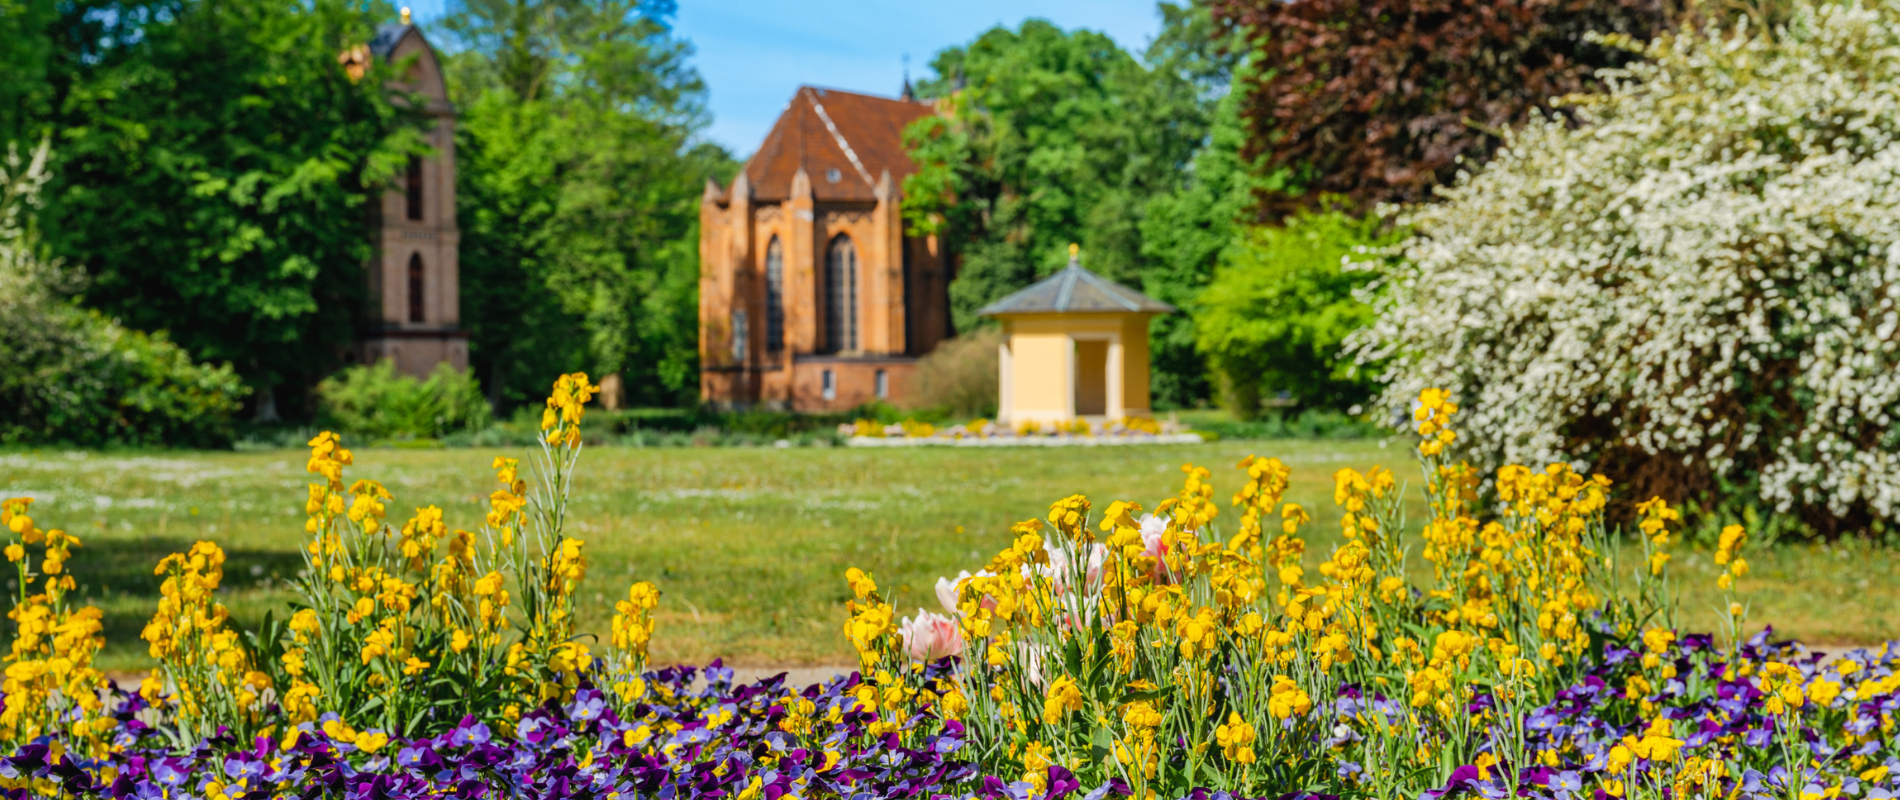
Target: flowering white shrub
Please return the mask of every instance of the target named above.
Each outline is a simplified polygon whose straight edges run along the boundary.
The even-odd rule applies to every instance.
[[[1398,218],[1413,234],[1371,292],[1380,318],[1348,342],[1360,364],[1384,364],[1385,405],[1404,413],[1428,380],[1447,387],[1469,413],[1460,444],[1487,465],[1571,461],[1637,484],[1638,495],[1752,486],[1776,509],[1808,512],[1810,520],[1900,514],[1895,418],[1900,409],[1900,310],[1900,2],[1879,1],[1797,6],[1785,28],[1686,31],[1649,44],[1644,62],[1606,73],[1605,94],[1572,98],[1583,124],[1539,118],[1513,134],[1495,160],[1441,191],[1441,202],[1406,209]]]

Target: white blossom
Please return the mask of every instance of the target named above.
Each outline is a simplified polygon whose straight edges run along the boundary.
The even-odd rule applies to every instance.
[[[1584,469],[1615,449],[1673,460],[1733,480],[1757,479],[1762,498],[1777,508],[1822,507],[1839,516],[1858,506],[1890,519],[1900,510],[1895,418],[1900,412],[1900,354],[1896,353],[1900,287],[1900,0],[1797,6],[1787,26],[1770,34],[1743,28],[1684,32],[1648,45],[1644,61],[1604,73],[1605,92],[1573,99],[1581,124],[1540,117],[1513,134],[1492,162],[1440,190],[1440,200],[1399,213],[1412,236],[1370,291],[1379,319],[1348,342],[1359,364],[1386,364],[1384,405],[1399,412],[1427,385],[1447,388],[1460,404],[1461,445],[1486,464],[1567,462]]]

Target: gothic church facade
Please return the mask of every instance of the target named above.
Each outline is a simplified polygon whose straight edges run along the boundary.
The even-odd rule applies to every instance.
[[[844,410],[875,399],[902,403],[912,392],[915,362],[950,334],[947,263],[935,238],[906,235],[901,212],[901,181],[916,170],[902,144],[903,127],[934,110],[908,96],[896,99],[801,86],[758,150],[728,188],[709,182],[701,204],[700,346],[702,399],[721,407],[758,407],[799,411]]]

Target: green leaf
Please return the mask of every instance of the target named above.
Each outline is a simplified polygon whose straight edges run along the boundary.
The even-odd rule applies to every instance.
[[[1164,696],[1169,690],[1165,687],[1143,691],[1129,691],[1124,693],[1118,703],[1123,705],[1135,702],[1144,702],[1156,700]]]
[[[1090,739],[1091,745],[1091,761],[1099,762],[1106,758],[1112,753],[1113,743],[1113,737],[1110,731],[1104,727],[1096,727]]]

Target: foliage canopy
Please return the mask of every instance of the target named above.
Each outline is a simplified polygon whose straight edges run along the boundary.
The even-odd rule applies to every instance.
[[[919,119],[906,134],[920,170],[905,180],[905,216],[912,229],[943,234],[958,257],[957,277],[951,288],[953,315],[959,331],[977,325],[976,309],[1064,266],[1069,243],[1080,242],[1089,267],[1115,281],[1138,282],[1140,208],[1146,197],[1170,187],[1204,131],[1192,92],[1183,83],[1172,93],[1154,85],[1152,74],[1104,34],[1086,30],[1066,32],[1047,22],[1032,19],[1015,31],[995,27],[967,46],[944,49],[931,65],[939,77],[919,83],[918,95],[940,99],[942,114]]]
[[[994,28],[967,45],[941,51],[931,65],[937,76],[919,83],[918,95],[940,101],[940,114],[915,121],[905,135],[919,171],[905,180],[905,217],[912,230],[942,236],[956,263],[956,278],[949,288],[955,329],[964,332],[982,323],[975,310],[1066,265],[1068,244],[1080,243],[1085,265],[1108,278],[1169,298],[1169,269],[1144,250],[1148,202],[1176,189],[1206,134],[1222,63],[1191,28],[1206,15],[1169,5],[1169,28],[1145,65],[1104,34],[1087,30],[1065,31],[1043,20],[1028,20],[1018,29]],[[1197,380],[1202,368],[1195,362],[1181,367]]]
[[[0,166],[0,406],[10,410],[0,421],[0,443],[56,443],[82,445],[153,445],[220,446],[230,441],[232,416],[246,392],[229,365],[199,365],[161,333],[147,335],[71,304],[69,295],[83,285],[84,276],[47,253],[37,227],[40,193],[48,180],[49,147],[44,143],[28,156],[13,146]]]
[[[668,4],[608,0],[474,0],[444,23],[466,47],[450,60],[451,95],[463,111],[457,139],[461,158],[463,314],[471,333],[471,363],[499,407],[534,400],[562,372],[622,373],[630,402],[667,405],[690,400],[697,390],[697,205],[704,180],[730,178],[737,166],[722,149],[691,141],[704,122],[704,85],[686,61],[692,50],[667,27]]]
[[[278,392],[293,414],[305,390],[336,364],[340,350],[351,341],[366,286],[361,269],[371,252],[364,222],[365,199],[412,154],[424,152],[417,127],[381,87],[388,64],[355,82],[338,65],[336,53],[369,39],[376,14],[359,4],[339,0],[187,1],[160,3],[91,1],[60,5],[52,22],[43,115],[23,122],[56,132],[59,157],[46,208],[48,243],[89,275],[84,302],[136,330],[168,330],[175,341],[200,359],[231,362],[249,385]]]
[[[1595,70],[1631,60],[1627,52],[1589,40],[1587,33],[1626,34],[1645,41],[1668,26],[1670,3],[1657,0],[1209,0],[1218,21],[1241,37],[1258,70],[1236,85],[1247,126],[1245,156],[1268,174],[1287,169],[1294,180],[1286,185],[1260,187],[1261,217],[1276,220],[1312,202],[1317,193],[1344,195],[1359,205],[1428,199],[1432,187],[1449,181],[1464,161],[1481,161],[1515,128],[1556,98],[1591,87]]]
[[[1151,322],[1151,392],[1157,407],[1190,407],[1210,399],[1209,364],[1196,345],[1198,316],[1193,304],[1221,261],[1243,238],[1243,217],[1251,207],[1256,186],[1262,181],[1241,154],[1246,136],[1239,114],[1240,96],[1228,90],[1235,76],[1253,68],[1233,54],[1228,40],[1216,28],[1204,1],[1186,5],[1160,4],[1164,19],[1163,31],[1148,51],[1148,60],[1160,71],[1189,78],[1209,115],[1206,136],[1174,188],[1147,200],[1140,223],[1143,291],[1182,310],[1186,313],[1164,315]]]

